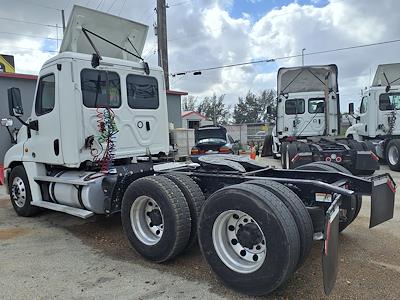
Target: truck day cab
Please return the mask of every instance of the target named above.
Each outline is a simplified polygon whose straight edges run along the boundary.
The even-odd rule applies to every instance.
[[[10,115],[19,118],[24,125],[20,128],[16,143],[5,155],[5,176],[12,204],[18,215],[28,217],[40,213],[40,208],[59,211],[86,219],[96,214],[109,215],[119,213],[127,239],[134,249],[148,260],[160,263],[172,259],[198,242],[204,258],[225,285],[242,293],[253,295],[265,295],[280,287],[306,260],[311,250],[313,240],[323,240],[322,264],[325,293],[329,294],[334,285],[338,271],[338,235],[356,218],[361,206],[361,195],[371,195],[371,228],[393,217],[395,184],[389,174],[365,178],[354,177],[341,166],[316,163],[305,166],[304,170],[278,170],[235,155],[207,155],[198,157],[191,163],[178,164],[156,161],[155,156],[169,150],[166,94],[162,69],[149,67],[140,57],[146,37],[147,27],[141,24],[74,5],[59,54],[45,63],[40,71],[35,99],[31,115],[27,121],[21,120],[22,110],[19,89],[9,88],[9,101]],[[12,119],[5,119],[1,123],[9,127]]]
[[[385,160],[391,169],[396,171],[400,171],[400,64],[387,64],[378,66],[373,82],[371,87],[363,91],[359,111],[359,115],[356,119],[356,123],[348,128],[346,132],[346,137],[354,139],[358,141],[365,141],[373,144],[375,153],[380,159]],[[354,104],[349,104],[349,113],[354,114]]]
[[[278,94],[277,105],[276,128],[273,134],[269,139],[268,147],[272,146],[272,154],[276,157],[281,157],[283,168],[295,168],[316,161],[323,161],[336,163],[344,166],[354,174],[371,174],[379,168],[378,159],[373,151],[371,143],[336,138],[340,135],[341,124],[339,91],[338,86],[338,70],[336,65],[322,65],[320,66],[313,66],[282,68],[278,71],[277,80],[277,90]]]

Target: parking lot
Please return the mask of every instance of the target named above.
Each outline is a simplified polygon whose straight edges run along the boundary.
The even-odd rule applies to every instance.
[[[247,297],[228,290],[220,283],[203,260],[198,246],[171,262],[161,265],[147,262],[132,250],[125,239],[118,214],[109,218],[99,217],[83,220],[60,213],[45,212],[34,218],[25,218],[17,217],[3,188],[0,188],[0,299],[45,298],[78,299],[82,298],[153,299],[179,298],[184,299],[247,299]],[[352,299],[398,299],[400,294],[400,198],[399,191],[396,196],[395,218],[373,229],[368,229],[370,204],[368,197],[364,198],[362,209],[356,221],[340,235],[340,264],[337,284],[329,299],[345,298]],[[298,270],[288,283],[268,297],[272,299],[324,299],[321,266],[322,242],[315,242],[311,255],[303,267]],[[400,173],[391,172],[396,182],[400,180]],[[389,172],[387,166],[381,166],[380,172]],[[276,165],[277,161],[268,159],[268,163]]]

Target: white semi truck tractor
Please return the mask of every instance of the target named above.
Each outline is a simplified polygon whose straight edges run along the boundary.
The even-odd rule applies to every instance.
[[[396,186],[389,174],[360,178],[353,176],[341,166],[322,163],[305,166],[305,170],[281,170],[259,164],[247,158],[233,155],[208,155],[196,157],[189,163],[169,163],[161,160],[169,150],[166,94],[163,72],[159,67],[149,67],[141,57],[148,26],[74,5],[59,54],[45,63],[40,71],[33,108],[28,120],[21,120],[23,109],[19,90],[13,87],[8,90],[10,116],[16,117],[23,125],[19,130],[14,146],[8,150],[4,158],[5,178],[13,207],[19,216],[30,217],[37,215],[44,209],[62,212],[83,218],[99,215],[120,214],[123,228],[129,242],[135,250],[148,260],[160,263],[174,258],[198,242],[204,258],[225,285],[242,293],[253,295],[265,295],[275,290],[287,281],[306,260],[311,251],[313,240],[323,240],[322,262],[324,289],[328,295],[332,289],[338,273],[338,234],[353,222],[361,208],[361,195],[371,195],[371,228],[393,217]],[[2,120],[2,125],[9,127],[13,119]]]
[[[373,174],[375,170],[379,169],[378,158],[374,153],[372,143],[365,141],[350,140],[343,138],[339,138],[341,127],[340,102],[338,83],[338,70],[336,65],[322,65],[318,66],[308,66],[284,68],[279,69],[277,77],[277,107],[276,126],[272,136],[266,137],[266,147],[272,147],[271,153],[276,157],[281,157],[282,167],[287,169],[300,168],[304,165],[312,162],[321,161],[338,164],[344,166],[354,174]]]
[[[372,86],[362,91],[361,104],[356,118],[355,116],[355,124],[349,127],[346,132],[346,138],[373,144],[374,151],[379,158],[386,161],[391,170],[400,171],[400,63],[395,64],[389,64],[379,65],[373,80]],[[349,109],[349,115],[354,115],[354,104],[350,102]]]

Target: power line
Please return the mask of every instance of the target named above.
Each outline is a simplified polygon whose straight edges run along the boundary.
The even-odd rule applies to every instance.
[[[119,11],[118,16],[120,16],[126,3],[126,0],[124,0],[124,1]]]
[[[34,5],[40,7],[54,10],[61,11],[61,9],[49,6],[48,6],[41,4],[38,3],[33,1],[24,0],[20,0],[20,1],[28,3],[32,5]]]
[[[34,25],[44,26],[46,27],[57,28],[57,26],[55,25],[53,25],[41,23],[29,21],[27,21],[15,19],[4,17],[0,17],[0,20],[4,20],[14,22],[24,23]]]
[[[294,58],[301,57],[303,54],[299,54],[295,55],[285,56],[268,59],[258,60],[239,63],[217,66],[205,68],[194,69],[175,73],[169,75],[174,76],[186,75],[186,73],[190,73],[214,70],[235,67],[263,63],[274,62],[277,60],[281,60]],[[309,56],[329,53],[355,49],[375,46],[393,43],[400,42],[400,39],[392,40],[374,43],[359,45],[339,48],[319,51],[305,53],[304,56]]]
[[[189,1],[185,1],[177,3],[168,4],[168,7],[173,7],[187,4],[193,1],[190,0]]]
[[[97,11],[102,4],[103,4],[104,0],[101,0],[97,6],[96,9]]]
[[[9,47],[13,49],[18,49],[34,51],[38,51],[50,53],[57,53],[60,51],[54,50],[47,50],[37,49],[21,47],[12,45],[13,46],[2,46],[0,49],[9,48]],[[9,51],[4,51],[7,52],[12,52],[13,50]]]
[[[47,37],[35,35],[24,34],[18,33],[8,32],[0,31],[0,34],[16,35],[20,36],[24,36],[28,37],[44,39],[49,40],[63,40],[58,38]]]
[[[117,1],[118,0],[114,0],[113,2],[107,11],[107,12],[111,12],[110,11],[113,7]]]
[[[64,9],[65,11],[70,4],[71,4],[72,0],[69,0],[65,6]]]

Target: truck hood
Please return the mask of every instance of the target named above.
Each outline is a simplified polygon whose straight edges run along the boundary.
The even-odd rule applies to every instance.
[[[278,95],[290,93],[309,92],[325,91],[327,87],[331,91],[338,93],[338,70],[336,65],[332,64],[333,65],[307,66],[300,67],[280,68],[277,77],[277,89]]]
[[[70,15],[62,43],[60,48],[60,52],[75,52],[87,54],[91,54],[96,53],[81,29],[83,28],[89,30],[106,39],[140,56],[141,56],[147,36],[148,26],[143,24],[84,7],[75,5]],[[89,36],[102,56],[133,61],[140,61],[137,57],[127,53],[89,33]],[[133,43],[133,48],[127,38]]]

